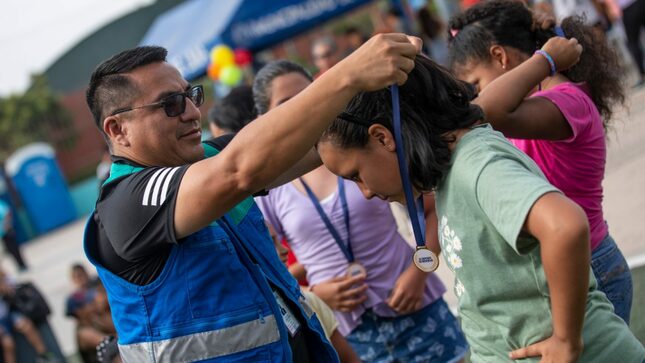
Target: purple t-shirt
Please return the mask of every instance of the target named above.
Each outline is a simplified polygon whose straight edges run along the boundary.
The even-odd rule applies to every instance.
[[[516,139],[509,139],[513,144],[532,158],[544,173],[549,182],[582,207],[588,217],[591,235],[591,250],[595,249],[609,232],[603,216],[602,204],[603,194],[602,181],[604,176],[606,156],[606,148],[605,135],[602,119],[594,103],[585,91],[584,85],[567,82],[547,90],[535,93],[531,97],[542,97],[551,101],[560,111],[571,127],[573,134],[570,138],[560,141]]]
[[[367,270],[367,301],[361,306],[349,313],[334,311],[339,324],[339,332],[345,336],[361,323],[360,317],[367,308],[372,308],[375,314],[385,317],[393,317],[398,315],[385,302],[399,276],[412,262],[413,250],[397,232],[397,226],[388,203],[377,198],[366,200],[354,182],[344,181],[350,218],[350,232],[352,248],[356,261],[362,264]],[[286,238],[298,261],[305,266],[309,283],[314,285],[339,276],[346,276],[348,261],[321,219],[308,196],[297,190],[293,184],[289,183],[270,191],[268,196],[255,198],[257,203],[267,220],[274,228],[280,238]],[[344,242],[347,235],[339,193],[335,192],[320,203]],[[435,274],[430,274],[427,280],[423,301],[423,307],[436,300],[445,292],[445,288]]]

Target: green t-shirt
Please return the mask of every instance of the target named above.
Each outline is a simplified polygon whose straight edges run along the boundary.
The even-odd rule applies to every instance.
[[[459,301],[459,311],[463,330],[470,345],[473,362],[509,362],[508,352],[548,338],[552,331],[549,291],[540,256],[539,241],[520,233],[532,205],[544,194],[559,191],[548,183],[535,163],[489,126],[485,125],[474,128],[462,137],[452,154],[452,166],[436,189],[436,205],[439,222],[439,236],[444,259],[456,276],[454,289]],[[585,347],[580,362],[641,362],[645,356],[645,351],[620,318],[613,314],[612,307],[604,295],[596,289],[596,283],[590,270],[590,284],[583,333]],[[540,361],[535,359],[521,362]]]

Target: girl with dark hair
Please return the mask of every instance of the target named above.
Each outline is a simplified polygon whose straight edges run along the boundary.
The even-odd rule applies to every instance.
[[[578,63],[570,69],[560,72],[551,71],[546,78],[528,77],[515,69],[520,65],[538,58],[548,58],[548,54],[533,55],[556,32],[552,25],[544,29],[534,26],[532,12],[518,1],[495,0],[480,3],[450,20],[451,33],[450,48],[451,65],[458,77],[474,85],[481,92],[476,102],[484,111],[486,121],[509,138],[511,142],[535,161],[552,184],[581,206],[586,213],[591,232],[592,268],[600,289],[607,295],[619,316],[629,324],[632,296],[632,282],[630,270],[621,252],[610,235],[603,214],[602,206],[603,190],[602,185],[606,159],[606,133],[614,107],[625,100],[618,58],[600,33],[584,25],[580,18],[565,18],[561,28],[566,36],[578,39],[584,50]],[[497,78],[508,73],[516,74],[503,80]]]
[[[323,135],[317,147],[324,164],[335,174],[354,181],[366,197],[405,201],[396,153],[397,147],[403,147],[415,198],[434,190],[440,243],[446,264],[455,272],[455,292],[458,298],[461,323],[471,349],[471,362],[499,362],[541,356],[541,362],[597,362],[641,362],[645,357],[645,350],[622,320],[613,313],[610,303],[596,288],[596,283],[589,271],[589,228],[583,210],[549,183],[534,162],[486,124],[478,124],[485,117],[480,107],[470,103],[473,95],[472,88],[456,79],[448,72],[427,58],[417,56],[415,67],[400,90],[402,130],[404,145],[398,145],[393,135],[391,97],[389,89],[357,95]],[[576,41],[553,38],[543,48],[561,70],[576,62],[581,50]],[[533,61],[522,64],[518,69],[532,79],[546,76],[548,66],[546,60],[537,55]]]
[[[446,289],[436,275],[420,271],[412,263],[413,250],[397,232],[397,226],[388,203],[382,200],[365,200],[356,185],[340,178],[322,166],[292,182],[271,190],[267,197],[255,198],[265,217],[280,238],[286,238],[298,259],[305,268],[311,291],[331,307],[338,321],[338,328],[362,360],[368,362],[458,362],[466,355],[467,345],[459,326],[442,297]],[[284,61],[269,64],[257,74],[254,86],[256,108],[262,113],[274,108],[298,94],[312,82],[311,77],[297,65]]]

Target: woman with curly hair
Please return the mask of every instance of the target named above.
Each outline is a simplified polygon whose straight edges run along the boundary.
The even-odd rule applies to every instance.
[[[591,232],[590,241],[592,254],[591,265],[599,286],[613,304],[617,314],[629,324],[632,296],[632,281],[630,271],[624,257],[609,233],[602,209],[603,189],[602,185],[606,159],[606,132],[615,106],[624,103],[624,90],[621,81],[622,72],[616,54],[608,45],[602,34],[583,24],[582,19],[573,17],[565,18],[557,32],[569,38],[576,38],[584,49],[577,64],[567,71],[557,72],[549,55],[538,50],[548,39],[556,35],[556,28],[549,26],[541,27],[534,24],[533,13],[520,2],[504,0],[494,0],[481,3],[450,19],[451,38],[449,51],[452,69],[459,78],[474,85],[480,92],[476,102],[484,111],[486,120],[538,164],[548,181],[581,206],[586,213]],[[547,77],[528,77],[514,69],[535,58],[535,53],[549,62],[551,71]],[[509,77],[497,79],[507,73]]]

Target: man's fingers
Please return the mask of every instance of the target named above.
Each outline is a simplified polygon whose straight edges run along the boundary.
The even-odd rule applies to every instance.
[[[382,36],[384,40],[388,41],[390,49],[389,50],[408,58],[413,59],[420,53],[422,44],[422,40],[420,38],[403,34],[397,33],[392,33],[388,34],[377,35],[376,37]]]
[[[515,350],[509,353],[510,360],[511,359],[521,359],[530,357],[534,357],[541,356],[540,343],[539,343]]]
[[[403,57],[398,59],[398,63],[397,65],[399,69],[406,73],[406,74],[411,72],[414,69],[415,65],[414,59],[407,58],[403,58]]]
[[[408,78],[408,74],[402,71],[397,71],[395,75],[396,83],[400,86],[401,86],[406,83]]]
[[[410,42],[411,43],[415,46],[417,50],[417,54],[421,52],[423,42],[421,38],[415,36],[411,36],[407,35],[406,36]]]

